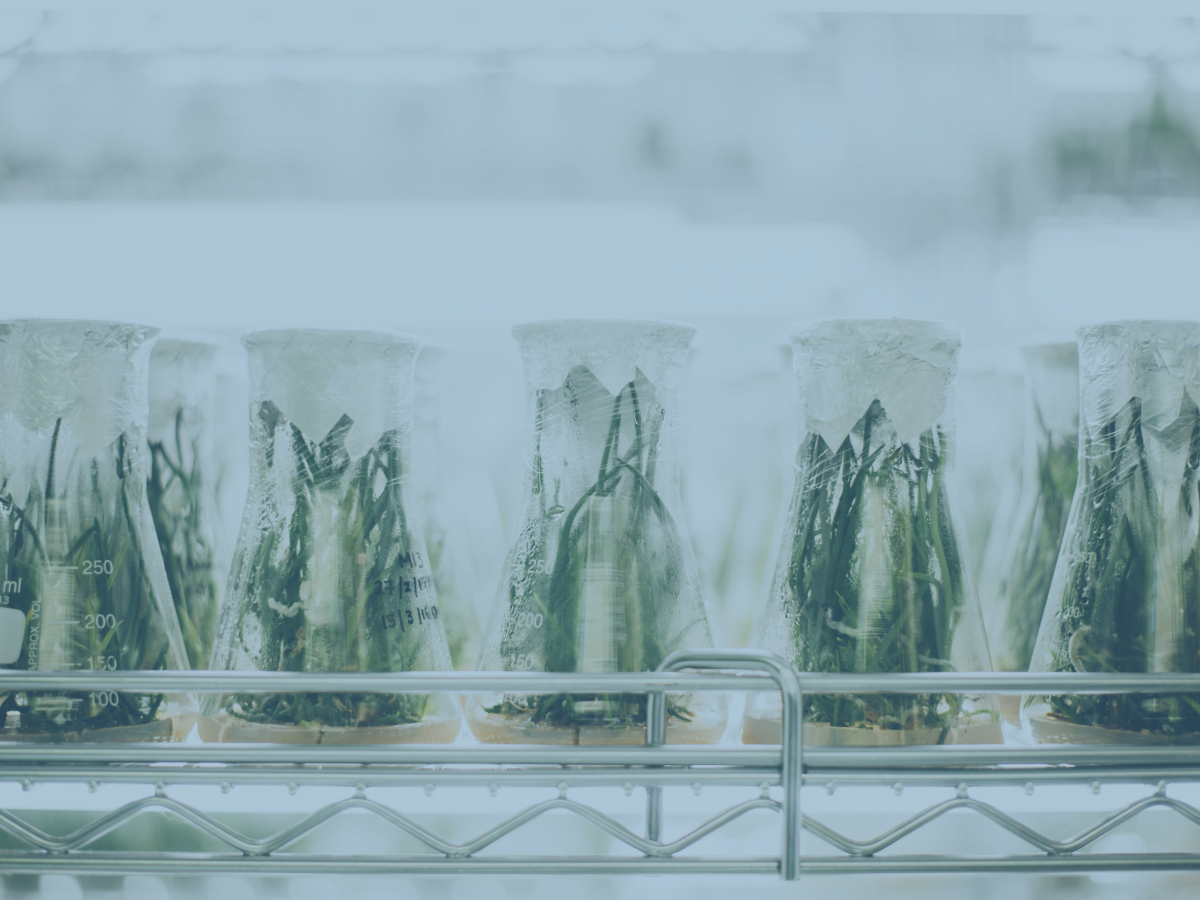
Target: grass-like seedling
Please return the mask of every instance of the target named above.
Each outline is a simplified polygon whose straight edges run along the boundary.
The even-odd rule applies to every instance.
[[[248,513],[235,557],[216,667],[235,668],[238,659],[248,659],[260,670],[294,672],[388,672],[432,667],[422,663],[431,628],[442,628],[427,560],[405,514],[400,432],[386,431],[362,457],[352,460],[345,443],[354,421],[344,414],[320,441],[312,441],[270,401],[260,404],[255,439],[265,445],[265,480],[277,486],[282,477],[293,497],[289,508],[266,506]],[[380,727],[422,722],[435,702],[430,695],[380,694],[245,694],[226,698],[225,709],[231,716],[251,722],[307,727]]]
[[[999,600],[1002,606],[1002,618],[993,649],[997,668],[1004,671],[1025,671],[1030,664],[1076,485],[1078,470],[1078,434],[1060,435],[1046,427],[1040,416],[1035,416],[1037,449],[1031,503],[1023,503],[1018,511],[1022,517],[1008,554],[1008,567]]]
[[[801,472],[789,515],[791,538],[777,583],[796,654],[796,664],[801,670],[846,673],[951,672],[952,645],[967,602],[964,564],[947,502],[948,439],[940,424],[927,429],[915,442],[900,442],[883,406],[876,399],[836,450],[818,434],[809,434],[801,450]],[[992,710],[978,710],[952,694],[884,695],[805,695],[805,722],[836,727],[890,730],[937,729],[936,743],[944,743],[954,725],[994,720]]]
[[[207,509],[207,484],[198,440],[185,441],[183,435],[185,410],[181,407],[175,413],[173,447],[164,440],[149,441],[150,471],[147,482],[147,497],[190,666],[194,669],[205,669],[215,640],[219,610],[219,595],[214,570],[214,557],[206,517],[211,511]]]
[[[519,667],[555,672],[653,671],[667,654],[669,637],[695,625],[691,620],[680,622],[679,597],[685,592],[684,549],[679,531],[655,484],[659,440],[664,416],[649,382],[639,377],[624,385],[600,413],[607,416],[607,432],[595,480],[565,507],[558,480],[550,497],[545,480],[541,438],[546,420],[547,390],[538,393],[535,429],[537,436],[532,484],[537,508],[521,538],[508,587],[510,606],[499,655]],[[637,695],[556,693],[547,695],[509,696],[485,712],[524,716],[534,723],[565,727],[589,726],[616,730],[646,723],[645,698]],[[592,374],[579,366],[570,373],[563,388],[566,403],[583,418],[593,413],[588,401],[581,400],[599,387]],[[685,697],[669,699],[667,715],[685,723],[693,719]]]
[[[1179,416],[1162,432],[1151,435],[1144,428],[1141,398],[1133,397],[1086,441],[1080,481],[1035,655],[1035,668],[1069,672],[1196,672],[1200,613],[1200,560],[1194,523],[1200,512],[1197,475],[1200,468],[1200,412],[1185,392]],[[1200,734],[1200,696],[1124,694],[1050,696],[1047,718],[1065,723],[1174,738]],[[1166,471],[1167,445],[1178,449],[1178,472]]]
[[[167,628],[141,546],[142,530],[137,526],[145,482],[123,433],[101,457],[87,458],[77,448],[62,461],[63,420],[57,419],[47,445],[48,465],[44,483],[33,484],[19,500],[13,496],[9,477],[0,484],[0,503],[6,573],[3,605],[25,614],[25,638],[14,668],[54,671],[160,670],[168,667],[171,654]],[[80,740],[92,732],[147,725],[158,720],[165,695],[92,691],[60,693],[9,692],[0,695],[0,721],[7,736],[52,740]],[[130,739],[170,738],[171,726],[165,722],[163,732],[129,734]]]

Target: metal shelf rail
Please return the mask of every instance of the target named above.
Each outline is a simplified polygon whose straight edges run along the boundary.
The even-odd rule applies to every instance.
[[[1097,841],[1148,810],[1165,807],[1200,827],[1200,809],[1168,795],[1169,785],[1200,782],[1200,748],[1180,746],[967,746],[800,749],[801,693],[1200,693],[1200,676],[972,673],[889,675],[798,674],[776,655],[750,651],[698,651],[675,654],[655,674],[435,673],[311,675],[286,673],[162,672],[59,673],[0,671],[0,692],[96,690],[143,692],[512,692],[645,693],[649,700],[645,746],[381,745],[0,744],[0,781],[23,785],[120,783],[153,786],[154,793],[123,805],[66,835],[47,834],[8,809],[0,808],[0,830],[27,846],[0,852],[0,873],[161,874],[575,874],[770,873],[791,881],[809,873],[1006,871],[1045,872],[1151,869],[1200,869],[1200,853],[1088,853]],[[782,746],[677,746],[664,743],[668,693],[780,691],[784,725]],[[365,796],[370,787],[442,787],[557,787],[558,797],[534,803],[467,841],[453,841],[400,810]],[[997,807],[970,796],[973,786],[1067,784],[1145,784],[1148,792],[1065,839],[1042,834]],[[231,785],[344,786],[348,796],[313,812],[266,839],[249,837],[200,809],[170,797],[172,785]],[[800,810],[804,785],[832,790],[841,785],[868,785],[898,790],[906,786],[950,786],[957,793],[869,840],[850,839]],[[627,847],[626,855],[520,856],[485,853],[492,844],[552,810],[568,810]],[[1030,846],[1018,855],[908,855],[885,852],[902,839],[955,810],[968,810],[997,824]],[[429,847],[428,853],[384,856],[320,854],[288,849],[320,826],[350,809],[374,814]],[[91,845],[151,809],[168,813],[229,848],[219,852],[164,852],[88,849]],[[670,841],[663,837],[663,789],[676,785],[757,787],[759,795],[714,813],[691,832]],[[780,813],[778,856],[722,857],[687,855],[697,842],[757,808]],[[571,789],[600,786],[645,791],[645,829],[641,835],[595,807],[568,796]],[[801,855],[802,827],[840,852],[835,855]]]

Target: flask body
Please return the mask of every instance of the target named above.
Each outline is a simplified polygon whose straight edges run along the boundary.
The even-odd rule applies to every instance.
[[[1004,368],[959,372],[955,385],[956,405],[956,495],[963,513],[962,528],[972,563],[972,570],[986,617],[988,585],[999,582],[1024,486],[1025,385],[1022,373]]]
[[[530,420],[526,504],[506,562],[480,667],[486,670],[603,673],[652,671],[674,650],[713,646],[681,509],[677,460],[679,382],[692,329],[659,323],[582,321],[535,324],[514,328],[526,365]],[[557,693],[532,695],[476,694],[467,699],[468,722],[475,736],[483,741],[549,743],[643,743],[646,738],[646,699],[642,695]],[[693,695],[668,697],[668,742],[713,742],[723,733],[727,717],[725,697]]]
[[[1184,322],[1127,321],[1084,328],[1078,331],[1081,381],[1079,479],[1030,666],[1031,671],[1196,673],[1200,624],[1200,550],[1197,540],[1200,419],[1195,398],[1200,396],[1200,324]],[[1021,717],[1041,742],[1200,743],[1200,696],[1127,694],[1113,695],[1026,697]]]
[[[250,489],[219,625],[213,668],[252,671],[317,672],[390,672],[450,669],[449,653],[419,525],[410,518],[407,501],[413,365],[420,345],[408,339],[367,332],[279,331],[247,335],[252,390]],[[314,743],[444,742],[455,739],[462,715],[457,700],[446,695],[245,693],[207,699],[199,729],[203,740]]]
[[[822,322],[793,336],[796,368],[802,393],[804,434],[797,456],[795,488],[760,635],[760,645],[783,655],[800,671],[873,673],[988,670],[990,666],[980,611],[952,499],[953,448],[952,389],[958,345],[957,332],[936,324],[903,319]],[[812,695],[805,695],[804,741],[821,745],[876,745],[998,742],[1001,738],[996,697],[948,695]],[[778,695],[758,694],[748,699],[742,739],[748,743],[779,743],[781,715]]]
[[[414,396],[414,499],[419,508],[424,540],[444,622],[452,663],[456,669],[473,670],[478,663],[483,633],[477,606],[492,588],[499,559],[488,560],[488,549],[495,553],[501,548],[492,538],[500,534],[499,521],[494,517],[491,484],[481,483],[477,473],[456,449],[471,452],[479,427],[474,415],[460,422],[453,398],[455,389],[468,390],[476,386],[477,368],[455,365],[459,361],[444,348],[425,345],[417,362]]]
[[[46,672],[105,672],[188,668],[147,500],[147,367],[156,329],[103,322],[28,320],[0,324],[0,364],[6,379],[0,423],[0,508],[0,551],[5,573],[0,602],[0,666]],[[154,741],[183,739],[195,721],[194,699],[186,695],[138,694],[101,690],[71,692],[10,692],[0,695],[0,739],[28,741]]]
[[[215,542],[216,484],[212,433],[215,347],[205,344],[170,340],[157,342],[150,357],[150,411],[148,429],[149,468],[147,496],[189,663],[192,669],[205,669],[215,640],[220,601],[219,579],[225,576],[215,568]]]
[[[995,580],[981,585],[980,591],[994,664],[999,671],[1027,671],[1049,591],[1076,484],[1078,471],[1078,354],[1075,342],[1030,344],[1023,348],[1025,360],[1025,413],[1023,476],[1012,531],[1008,534]],[[1003,696],[1001,702],[1006,721],[1019,726],[1019,696]]]

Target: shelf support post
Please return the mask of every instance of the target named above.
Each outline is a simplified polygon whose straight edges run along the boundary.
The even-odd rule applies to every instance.
[[[765,672],[778,684],[782,695],[782,717],[781,780],[783,792],[782,810],[783,828],[780,862],[780,877],[785,880],[798,880],[800,873],[800,837],[802,820],[800,802],[802,775],[801,737],[802,731],[802,696],[800,678],[787,660],[777,654],[760,651],[734,650],[678,651],[668,656],[658,667],[659,671],[678,671],[684,669],[714,669],[745,670]]]
[[[647,746],[661,746],[665,744],[666,713],[665,693],[660,692],[652,692],[647,695],[647,721],[646,742]],[[661,831],[663,807],[663,790],[661,786],[647,785],[646,790],[647,797],[646,826],[646,834],[648,840],[657,842],[661,840]]]

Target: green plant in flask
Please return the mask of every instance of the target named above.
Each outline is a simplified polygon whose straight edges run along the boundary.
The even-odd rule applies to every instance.
[[[1014,528],[1006,541],[997,579],[980,587],[994,664],[1001,671],[1027,671],[1050,587],[1077,480],[1079,387],[1077,346],[1074,342],[1030,343],[1022,349],[1025,360],[1026,411],[1024,465],[1021,495],[1017,505]],[[1001,697],[1005,719],[1019,725],[1019,697]]]
[[[243,339],[249,353],[251,389],[251,484],[214,652],[214,668],[290,672],[393,672],[450,669],[450,657],[421,531],[406,507],[414,364],[420,346],[411,339],[370,332],[288,330],[254,333]],[[208,699],[199,728],[205,741],[354,742],[445,742],[457,736],[462,714],[456,699],[443,695],[348,693],[242,693]]]
[[[189,662],[193,669],[205,669],[215,640],[220,598],[217,573],[214,567],[215,536],[212,524],[216,509],[216,481],[212,451],[212,432],[215,346],[207,344],[160,339],[152,351],[150,363],[150,411],[148,433],[150,468],[147,484],[147,496]]]
[[[677,461],[678,388],[692,328],[649,322],[564,321],[522,325],[513,330],[525,361],[531,423],[526,503],[504,570],[481,665],[486,670],[607,673],[653,670],[674,650],[712,646],[694,562],[682,522]],[[645,741],[646,701],[642,695],[559,693],[524,695],[479,694],[467,699],[468,722],[476,737],[483,741],[549,743],[637,743]],[[698,742],[717,740],[725,728],[725,698],[693,695],[667,698],[667,741]]]
[[[957,331],[935,323],[895,319],[823,321],[792,336],[795,366],[803,404],[804,436],[797,455],[795,488],[759,643],[789,659],[800,671],[870,673],[979,671],[990,668],[982,621],[951,498],[953,451],[952,392],[959,341]],[[834,745],[932,744],[999,741],[1001,737],[996,697],[933,694],[805,695],[804,741]],[[749,743],[779,743],[782,733],[779,695],[760,694],[748,699],[742,738]]]
[[[1080,368],[1079,479],[1030,666],[1031,671],[1109,673],[1195,673],[1200,671],[1200,547],[1197,540],[1200,488],[1200,324],[1187,322],[1124,321],[1083,328],[1078,333]],[[1174,694],[1027,696],[1021,714],[1037,741],[1093,743],[1200,743],[1200,695]]]
[[[0,606],[0,666],[38,671],[99,672],[188,668],[146,497],[147,364],[156,330],[139,326],[87,321],[27,320],[0,324],[0,367],[8,374],[0,414],[0,546],[5,571]],[[0,694],[3,739],[51,741],[150,741],[182,739],[196,720],[192,698],[161,693],[127,693],[100,689],[68,692],[11,691]]]

